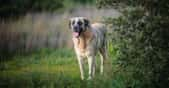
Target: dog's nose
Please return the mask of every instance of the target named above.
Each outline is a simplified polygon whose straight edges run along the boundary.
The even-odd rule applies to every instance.
[[[76,27],[75,25],[74,29],[78,29],[77,25]]]
[[[79,27],[78,26],[74,26],[74,31],[77,32],[79,31]]]
[[[79,26],[74,26],[74,30],[75,28],[77,31],[78,27]]]

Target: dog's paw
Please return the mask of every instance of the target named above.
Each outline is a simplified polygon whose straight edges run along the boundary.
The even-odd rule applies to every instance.
[[[92,78],[90,75],[87,79],[87,80],[91,80]]]
[[[84,80],[84,77],[81,77],[81,80]]]

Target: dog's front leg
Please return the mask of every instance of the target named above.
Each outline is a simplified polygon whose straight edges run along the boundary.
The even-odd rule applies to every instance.
[[[93,60],[95,60],[94,56],[88,56],[87,59],[88,57],[88,61],[89,71],[89,75],[88,79],[90,80],[94,75],[95,71],[95,61]]]
[[[83,81],[84,77],[84,70],[83,63],[84,65],[83,61],[83,58],[81,56],[76,56],[78,57],[79,69],[80,67],[81,78]]]

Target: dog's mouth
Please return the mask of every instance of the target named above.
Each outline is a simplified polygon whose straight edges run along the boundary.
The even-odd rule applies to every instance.
[[[82,30],[83,31],[82,27],[77,26],[77,27],[74,28],[73,33],[73,37],[74,37],[78,38],[81,34]]]
[[[79,32],[73,32],[73,36],[77,38],[81,35],[80,34]]]

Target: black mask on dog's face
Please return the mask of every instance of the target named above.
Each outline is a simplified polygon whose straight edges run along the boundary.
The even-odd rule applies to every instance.
[[[73,19],[72,17],[69,23],[70,30],[71,28],[73,32],[73,36],[77,38],[81,35],[81,33],[85,31],[87,28],[88,26],[89,28],[89,22],[86,18],[80,17],[74,17]]]

